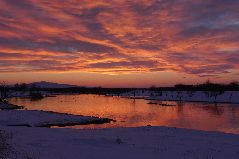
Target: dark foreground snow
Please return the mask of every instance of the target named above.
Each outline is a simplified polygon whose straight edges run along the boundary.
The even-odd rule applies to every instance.
[[[159,158],[166,159],[239,159],[239,135],[226,134],[214,132],[208,132],[162,127],[150,127],[128,128],[107,129],[87,130],[60,129],[38,128],[10,127],[0,127],[3,130],[7,133],[13,135],[9,142],[14,146],[19,158],[26,155],[32,158],[47,159],[74,159],[78,158],[83,159],[153,159]]]

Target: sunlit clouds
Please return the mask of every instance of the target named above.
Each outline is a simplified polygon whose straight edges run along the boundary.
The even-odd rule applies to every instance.
[[[0,0],[0,72],[20,72],[74,72],[97,73],[111,75],[116,75],[138,73],[172,72],[178,74],[189,77],[214,78],[220,78],[227,77],[232,79],[231,75],[238,76],[239,64],[239,0],[139,0],[135,1],[121,0],[100,0],[96,1],[78,0]]]

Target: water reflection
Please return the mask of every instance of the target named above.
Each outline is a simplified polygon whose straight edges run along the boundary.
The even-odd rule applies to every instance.
[[[47,110],[59,112],[92,116],[106,117],[115,119],[118,122],[109,124],[95,125],[77,126],[74,128],[97,128],[120,127],[130,127],[151,125],[156,126],[167,126],[202,130],[219,131],[239,134],[239,105],[233,104],[216,104],[179,102],[165,102],[169,105],[177,105],[175,106],[163,106],[150,104],[146,104],[149,102],[142,99],[137,99],[137,100],[115,97],[109,97],[93,95],[61,95],[53,98],[51,97],[36,101],[31,101],[28,99],[21,99],[17,98],[11,99],[11,102],[16,104],[25,106],[29,109],[34,110]]]

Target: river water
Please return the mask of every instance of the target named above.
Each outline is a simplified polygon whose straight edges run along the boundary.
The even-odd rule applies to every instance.
[[[163,102],[163,105],[147,104],[150,102],[142,99],[131,99],[116,97],[110,97],[94,95],[59,95],[55,97],[49,97],[39,100],[32,101],[26,98],[13,98],[9,101],[15,104],[24,106],[28,109],[33,110],[43,110],[80,115],[104,117],[115,119],[118,122],[106,124],[92,125],[74,126],[71,128],[101,128],[124,127],[133,127],[150,125],[155,126],[166,126],[211,131],[218,131],[239,134],[239,104],[225,104],[180,102]]]

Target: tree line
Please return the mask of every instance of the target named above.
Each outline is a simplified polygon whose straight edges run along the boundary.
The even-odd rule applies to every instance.
[[[227,84],[224,84],[214,83],[209,80],[201,84],[190,85],[184,84],[177,84],[171,87],[155,87],[153,86],[149,88],[112,88],[92,87],[79,87],[59,88],[40,88],[33,85],[30,86],[30,85],[23,83],[20,84],[18,83],[12,86],[7,85],[6,82],[0,82],[0,98],[1,100],[7,98],[10,91],[14,91],[27,92],[25,91],[31,92],[35,92],[44,91],[52,93],[68,93],[89,94],[103,94],[101,95],[108,94],[118,94],[135,90],[139,89],[143,90],[162,91],[217,91],[221,92],[228,91],[239,91],[239,83],[238,81],[234,81]]]

